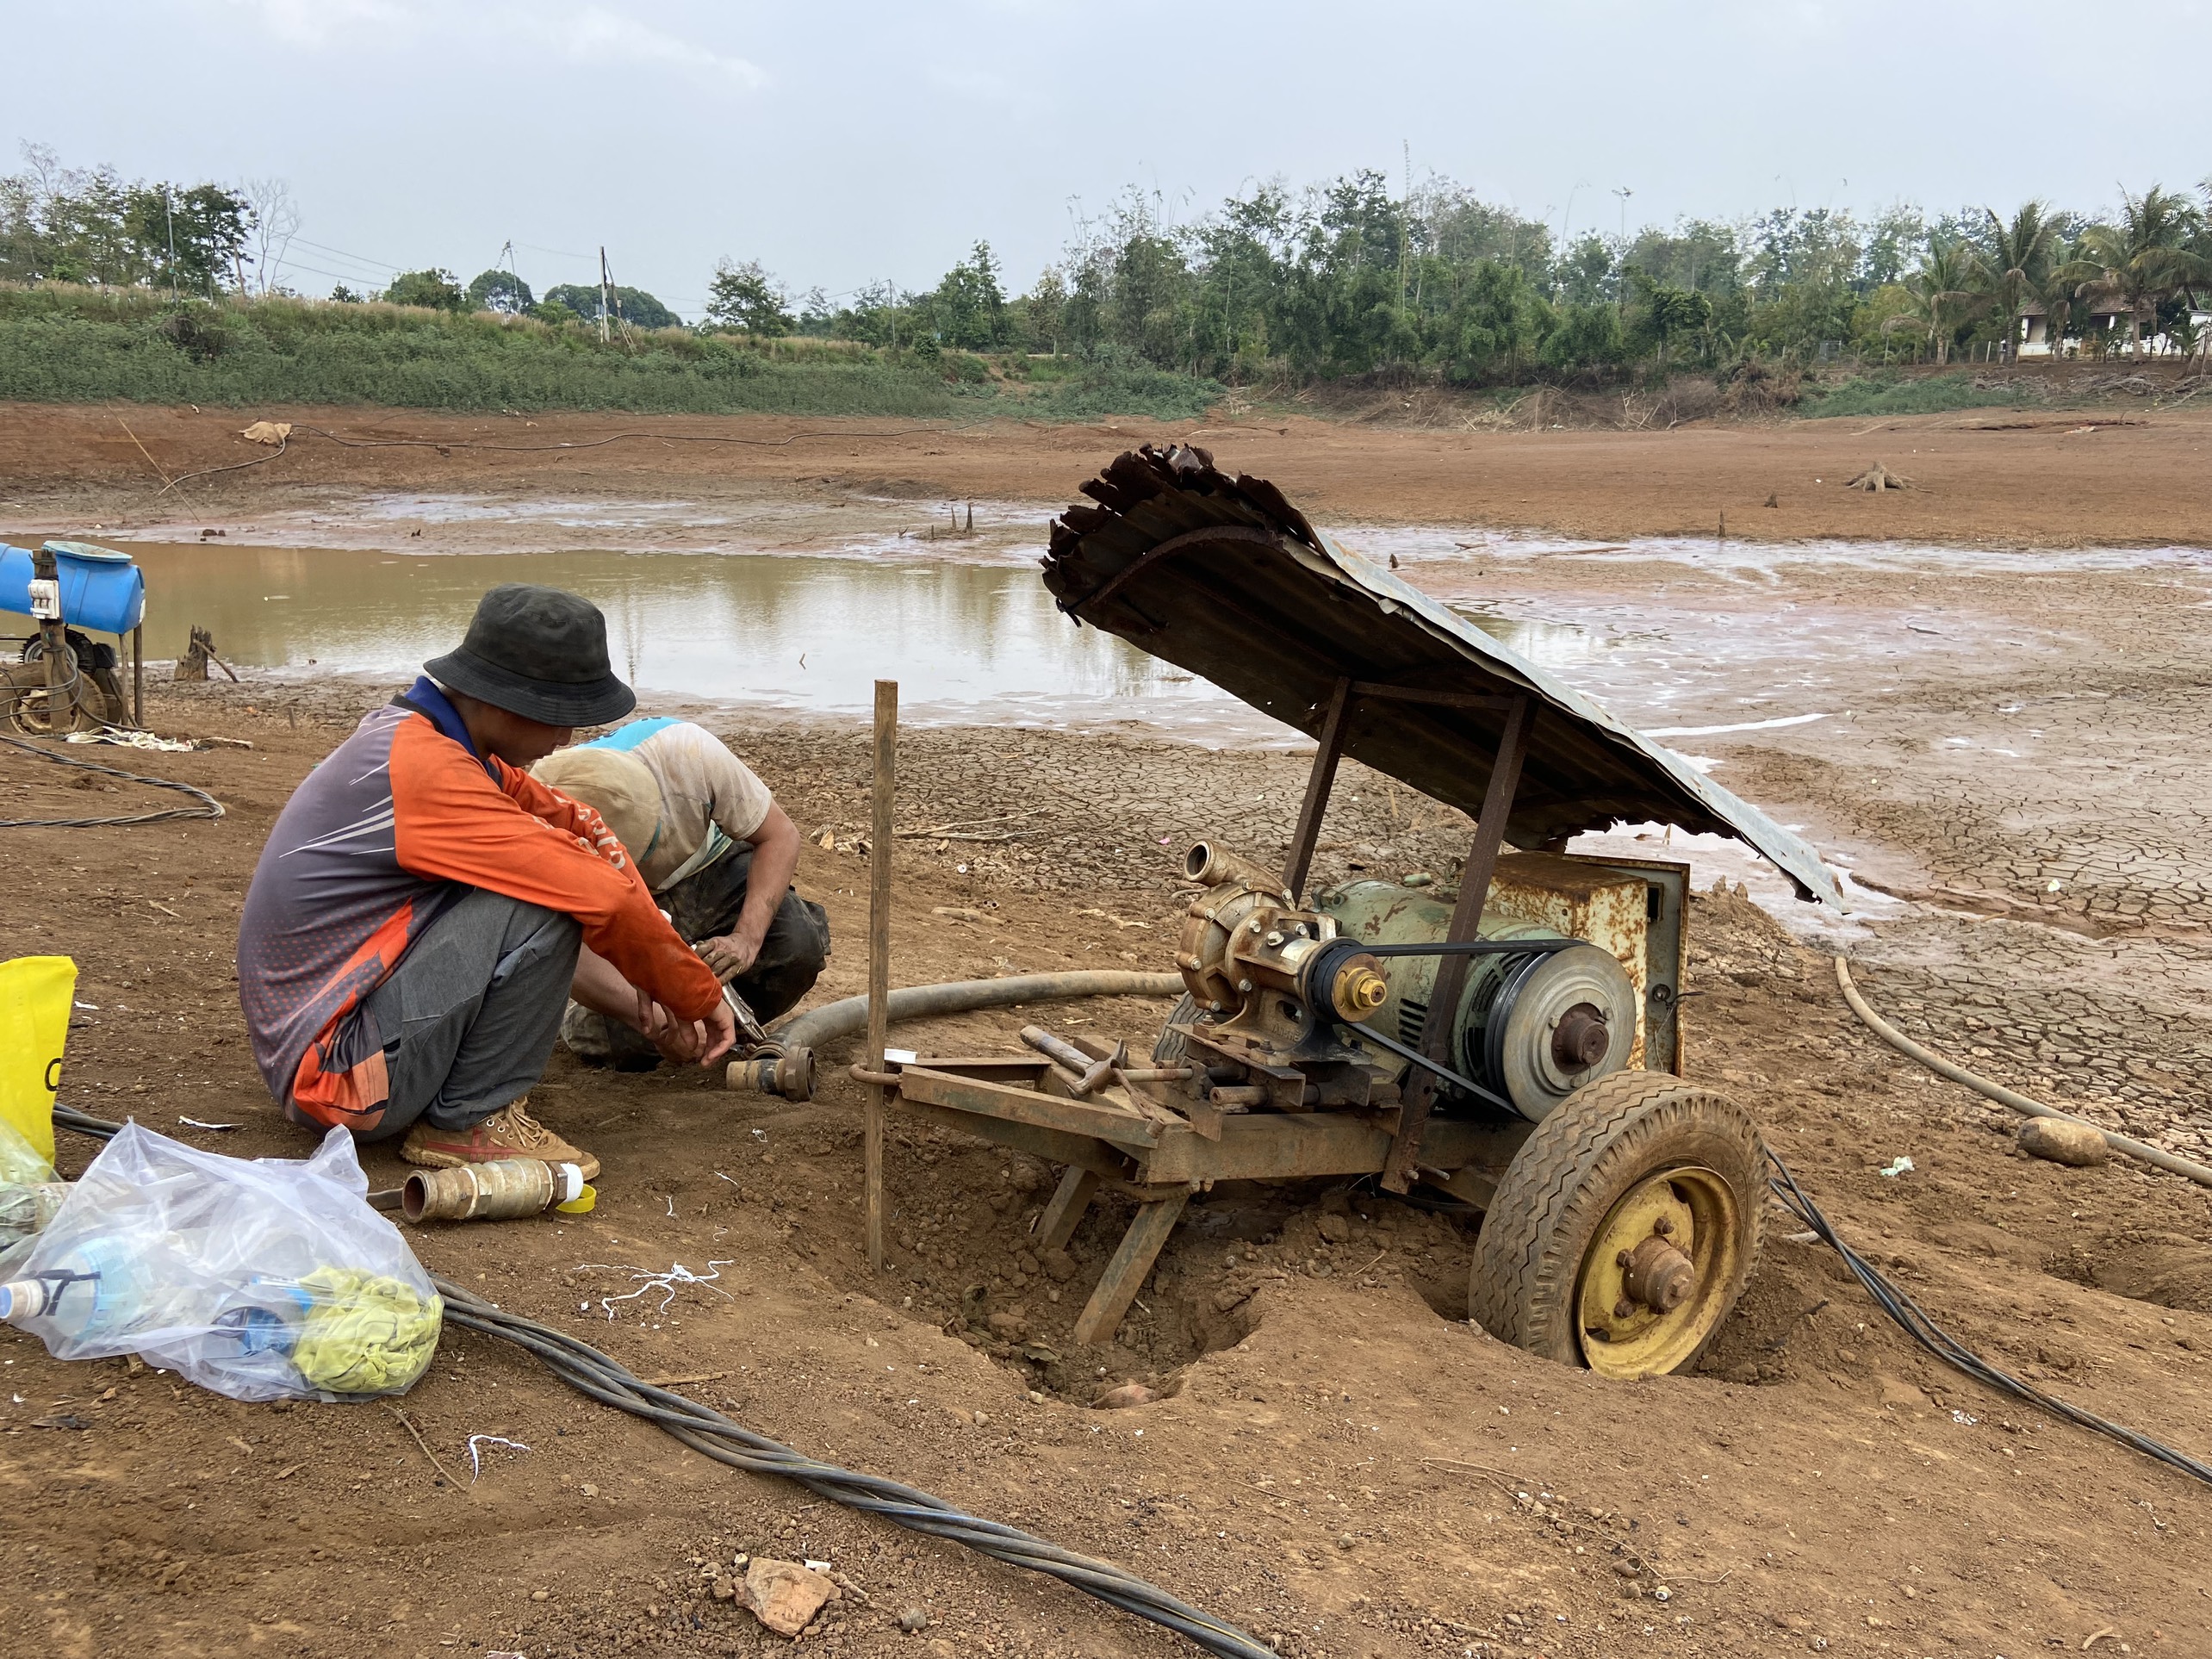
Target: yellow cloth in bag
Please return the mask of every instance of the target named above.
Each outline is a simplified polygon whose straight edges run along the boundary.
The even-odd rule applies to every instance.
[[[22,957],[0,963],[0,1179],[34,1180],[49,1178],[54,1145],[53,1112],[72,1003],[77,969],[72,959],[60,956]],[[47,1171],[9,1174],[9,1148],[17,1139],[49,1167]]]

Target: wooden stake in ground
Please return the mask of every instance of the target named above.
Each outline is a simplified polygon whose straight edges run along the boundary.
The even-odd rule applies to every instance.
[[[890,944],[898,699],[897,681],[875,681],[873,791],[870,857],[867,1066],[879,1072],[885,1070],[890,983]],[[883,1122],[890,1090],[882,1085],[869,1085],[864,1109],[864,1209],[867,1258],[872,1272],[881,1272],[885,1264],[883,1213]]]

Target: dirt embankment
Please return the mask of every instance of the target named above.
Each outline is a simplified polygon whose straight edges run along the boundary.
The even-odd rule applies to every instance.
[[[1301,417],[1178,426],[1134,420],[1051,426],[994,422],[960,429],[890,420],[593,416],[457,417],[426,412],[271,408],[251,413],[299,423],[281,457],[237,436],[251,416],[238,411],[0,405],[0,522],[68,522],[82,530],[205,515],[210,526],[377,491],[550,497],[683,497],[702,506],[766,493],[1062,502],[1117,449],[1183,438],[1213,448],[1237,468],[1288,482],[1315,519],[1527,528],[1583,537],[1718,534],[1750,539],[1873,538],[2032,546],[2201,543],[2212,516],[2212,409],[2069,413],[1985,411],[1928,416],[1683,426],[1669,431],[1487,432],[1334,424]],[[1870,494],[1842,488],[1875,459],[1913,482],[1908,490]],[[196,469],[259,463],[164,488]]]

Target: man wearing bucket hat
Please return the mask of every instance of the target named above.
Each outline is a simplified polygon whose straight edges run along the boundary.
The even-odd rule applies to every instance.
[[[562,749],[535,765],[532,774],[562,794],[596,810],[636,861],[640,875],[677,929],[760,1021],[770,1020],[795,1004],[823,971],[830,941],[822,907],[800,898],[789,885],[798,859],[798,832],[756,775],[713,734],[690,721],[656,718],[636,721],[589,743]],[[570,1003],[562,1026],[562,1038],[581,1059],[626,1069],[650,1069],[661,1060],[657,1047],[631,1022],[580,999]]]
[[[485,593],[460,648],[432,662],[410,691],[374,711],[300,785],[274,826],[249,890],[241,923],[238,976],[257,1061],[287,1116],[308,1126],[343,1125],[366,1140],[403,1134],[402,1158],[433,1168],[523,1156],[581,1164],[590,1179],[598,1161],[537,1122],[525,1109],[571,993],[649,1036],[664,1053],[707,1065],[727,1051],[736,1034],[715,973],[669,926],[620,841],[597,812],[535,780],[526,769],[568,742],[575,728],[617,721],[634,708],[635,696],[611,671],[603,617],[588,601],[550,587],[508,583]]]

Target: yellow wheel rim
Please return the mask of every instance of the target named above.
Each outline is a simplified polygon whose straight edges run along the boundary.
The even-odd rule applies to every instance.
[[[1586,1364],[1599,1374],[1620,1380],[1668,1374],[1687,1363],[1709,1338],[1726,1312],[1729,1293],[1741,1266],[1743,1215],[1738,1196],[1721,1175],[1704,1167],[1685,1166],[1652,1175],[1620,1199],[1597,1231],[1581,1269],[1575,1306],[1579,1343]]]

